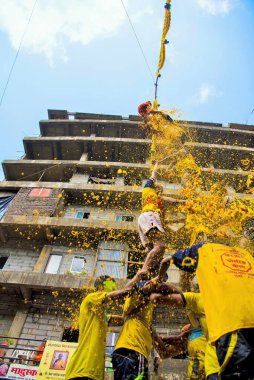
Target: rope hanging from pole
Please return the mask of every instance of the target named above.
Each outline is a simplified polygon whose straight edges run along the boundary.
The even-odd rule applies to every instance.
[[[158,67],[156,75],[155,90],[155,103],[154,105],[158,107],[157,96],[158,87],[158,83],[159,79],[161,76],[160,72],[164,65],[166,56],[166,49],[165,45],[169,43],[169,42],[166,37],[170,27],[171,21],[171,0],[167,0],[165,6],[164,5],[165,11],[164,22],[162,35],[161,42],[159,58]]]

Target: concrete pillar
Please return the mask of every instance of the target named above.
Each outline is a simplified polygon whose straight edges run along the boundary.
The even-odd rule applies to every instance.
[[[0,241],[5,243],[7,240],[4,232],[2,227],[0,225]]]
[[[124,178],[119,176],[117,178],[116,176],[115,183],[116,185],[120,186],[124,186]]]
[[[7,334],[11,337],[20,337],[21,333],[23,329],[24,324],[26,320],[28,311],[28,310],[24,308],[22,309],[17,311],[12,323],[11,327],[9,330],[9,334]],[[17,343],[17,340],[14,340],[13,346],[16,347]]]
[[[45,267],[48,257],[51,252],[51,246],[44,246],[35,265],[33,272],[40,273],[42,273]]]
[[[88,153],[83,153],[80,159],[80,161],[87,161],[88,159]]]

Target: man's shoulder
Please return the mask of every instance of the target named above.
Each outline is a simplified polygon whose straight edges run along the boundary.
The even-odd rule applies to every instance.
[[[105,298],[106,292],[102,291],[98,291],[96,292],[92,292],[87,295],[84,299],[82,303],[82,305],[88,304],[91,303],[97,303],[101,301]]]

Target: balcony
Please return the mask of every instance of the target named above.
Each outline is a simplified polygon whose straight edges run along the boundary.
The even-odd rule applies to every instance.
[[[253,163],[254,153],[254,148],[229,145],[213,144],[215,143],[186,142],[185,145],[186,150],[191,153],[194,157],[198,165],[203,165],[203,167],[209,166],[210,163],[212,163],[216,169],[234,170],[245,169],[245,167],[242,163],[242,160],[249,160],[250,163]]]
[[[3,161],[3,168],[6,180],[21,181],[25,180],[32,181],[38,181],[43,177],[44,182],[68,182],[77,171],[100,177],[104,175],[116,177],[119,169],[124,169],[129,172],[133,176],[138,176],[146,178],[149,174],[150,168],[149,163],[144,164],[138,163],[127,163],[98,161],[60,160],[29,160],[26,159],[22,160],[7,160]]]
[[[101,137],[93,136],[85,137],[81,136],[69,137],[64,136],[58,137],[27,137],[23,140],[25,149],[26,157],[30,159],[41,159],[76,160],[81,159],[82,154],[86,153],[89,161],[106,161],[127,162],[127,161],[144,163],[149,154],[151,140],[147,139]]]

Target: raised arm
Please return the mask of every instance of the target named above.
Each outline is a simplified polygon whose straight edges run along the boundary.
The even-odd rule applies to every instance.
[[[156,179],[157,172],[158,166],[158,162],[157,161],[153,161],[154,165],[152,173],[150,178],[154,180]]]
[[[119,315],[111,315],[109,321],[108,325],[111,326],[122,326],[124,321],[124,320],[123,316]]]
[[[166,295],[176,293],[180,293],[182,292],[181,288],[173,284],[166,282],[158,282],[155,278],[150,281],[147,282],[143,287],[143,292],[147,294],[156,293],[161,293],[164,295]]]
[[[187,336],[185,332],[177,336],[172,336],[162,337],[160,336],[156,333],[154,333],[154,342],[155,348],[159,354],[161,359],[164,359],[176,356],[181,354],[185,352],[187,348]]]
[[[186,200],[182,199],[178,199],[165,195],[161,196],[162,199],[165,204],[168,203],[186,203]]]
[[[149,299],[157,305],[174,306],[184,306],[184,301],[181,294],[175,294],[165,295],[156,293],[152,293]]]
[[[160,264],[158,275],[155,279],[158,281],[156,282],[163,282],[163,279],[168,269],[171,264],[172,262],[173,264],[172,256],[170,256],[163,259]]]
[[[136,275],[127,283],[123,289],[120,289],[106,294],[105,298],[104,299],[104,303],[110,302],[117,299],[122,299],[132,293],[135,285],[147,274],[147,271],[141,270],[139,271],[138,271]]]
[[[132,290],[133,289],[128,288],[124,288],[106,294],[105,298],[104,299],[104,303],[113,302],[111,301],[117,300],[121,300],[130,294],[131,294]]]

